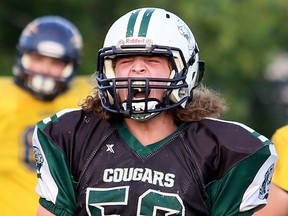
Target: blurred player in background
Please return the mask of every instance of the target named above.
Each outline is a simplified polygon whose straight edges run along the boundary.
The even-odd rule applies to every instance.
[[[2,216],[21,215],[35,215],[38,206],[37,202],[38,198],[35,192],[36,181],[37,182],[35,165],[31,142],[32,132],[36,122],[44,117],[48,116],[65,107],[77,107],[82,98],[86,97],[92,87],[89,84],[89,77],[85,76],[78,76],[74,79],[80,62],[82,47],[82,37],[76,26],[64,18],[57,16],[44,16],[34,20],[26,26],[21,35],[19,41],[17,48],[17,55],[16,62],[13,68],[14,81],[11,77],[0,77],[0,95],[1,99],[0,116],[0,201],[0,211]]]

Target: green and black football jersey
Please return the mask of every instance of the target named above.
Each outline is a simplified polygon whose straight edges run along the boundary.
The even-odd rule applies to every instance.
[[[38,178],[37,192],[40,196],[40,204],[50,211],[57,215],[91,215],[95,216],[106,215],[145,215],[150,216],[167,215],[212,216],[245,215],[252,215],[254,207],[266,203],[273,172],[274,164],[277,158],[273,144],[266,138],[243,124],[212,119],[204,119],[197,122],[183,123],[176,132],[159,142],[144,147],[129,131],[123,123],[113,123],[99,119],[94,114],[74,109],[64,110],[38,123],[33,136],[33,144],[36,161]]]

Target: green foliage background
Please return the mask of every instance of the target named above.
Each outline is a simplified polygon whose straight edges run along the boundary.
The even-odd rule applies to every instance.
[[[278,121],[274,121],[271,113],[267,112],[259,115],[264,109],[265,103],[255,103],[255,97],[269,97],[269,90],[264,88],[263,72],[277,53],[288,49],[287,39],[288,35],[288,0],[219,0],[215,1],[207,0],[129,0],[116,0],[112,1],[102,0],[87,0],[83,1],[73,0],[45,0],[37,1],[29,0],[25,1],[11,0],[1,2],[0,13],[0,75],[11,75],[11,68],[14,63],[18,38],[23,28],[33,19],[37,17],[50,14],[64,16],[77,25],[83,36],[84,42],[83,59],[80,68],[80,74],[91,74],[95,72],[98,51],[101,47],[106,33],[109,27],[118,17],[135,8],[148,6],[161,7],[178,15],[190,26],[200,47],[200,56],[206,63],[206,73],[204,79],[206,85],[218,90],[224,95],[230,107],[229,111],[223,118],[238,121],[249,125],[270,138],[276,128],[286,123],[288,119],[286,114]],[[263,95],[255,94],[263,91]]]

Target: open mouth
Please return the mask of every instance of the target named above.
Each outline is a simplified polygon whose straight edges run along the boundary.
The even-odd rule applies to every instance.
[[[147,89],[146,82],[144,81],[134,81],[131,86],[132,88],[133,100],[140,100],[144,99],[148,97],[150,93],[150,90]]]

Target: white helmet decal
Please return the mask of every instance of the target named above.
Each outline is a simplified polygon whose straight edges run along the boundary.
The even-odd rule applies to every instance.
[[[179,19],[178,22],[178,26],[177,26],[180,33],[187,41],[188,42],[188,46],[189,54],[192,55],[195,49],[195,43],[193,43],[193,39],[194,40],[192,33],[191,35],[191,32],[188,27],[183,21]]]

